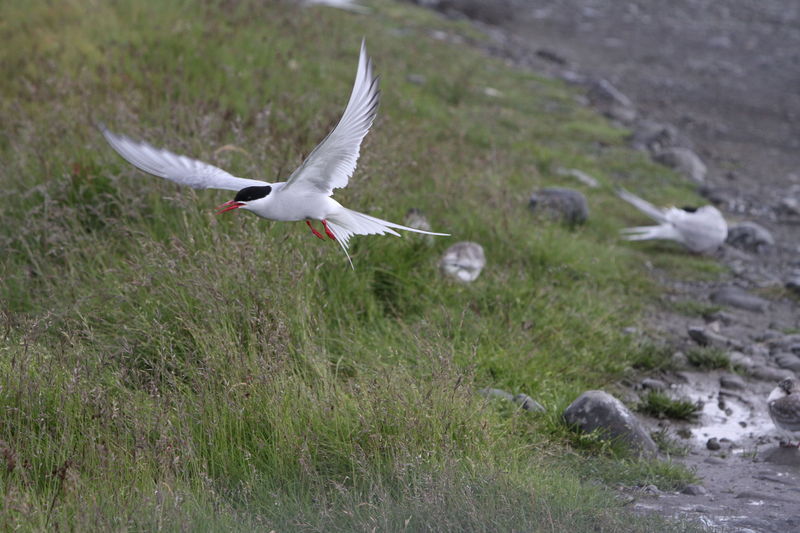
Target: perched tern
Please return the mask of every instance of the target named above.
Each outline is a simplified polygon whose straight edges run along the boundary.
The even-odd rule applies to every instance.
[[[212,188],[238,191],[234,199],[219,206],[217,214],[237,209],[245,209],[261,217],[278,221],[305,221],[315,236],[323,240],[324,236],[311,225],[312,219],[321,221],[326,235],[339,243],[352,266],[347,244],[353,235],[389,234],[400,236],[395,230],[401,230],[440,236],[450,235],[416,229],[387,221],[345,208],[331,197],[334,189],[346,187],[356,167],[362,141],[368,132],[376,116],[379,100],[379,77],[373,75],[372,62],[362,41],[356,78],[349,101],[338,124],[285,181],[272,183],[260,180],[236,177],[218,167],[113,133],[100,123],[99,128],[110,145],[126,160],[144,172],[198,189]]]
[[[776,427],[781,430],[788,433],[800,433],[800,380],[790,377],[782,380],[778,385],[770,394],[767,401],[769,413]],[[780,443],[784,446],[789,447],[792,443]],[[800,441],[797,446],[800,447]]]
[[[727,236],[727,223],[718,209],[709,205],[698,208],[658,208],[646,201],[624,190],[616,191],[620,197],[659,223],[659,225],[627,228],[622,230],[625,240],[636,240],[663,239],[677,241],[693,252],[712,252],[724,243]]]

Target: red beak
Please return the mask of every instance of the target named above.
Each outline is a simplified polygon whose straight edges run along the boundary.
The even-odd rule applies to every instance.
[[[231,200],[217,207],[218,211],[214,214],[218,215],[228,211],[233,210],[245,205],[246,204],[242,202],[238,202]]]

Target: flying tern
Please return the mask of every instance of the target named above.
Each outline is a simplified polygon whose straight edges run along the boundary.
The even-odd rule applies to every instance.
[[[782,380],[778,385],[770,394],[767,401],[768,409],[771,417],[776,427],[784,432],[800,434],[800,380],[790,377]],[[791,443],[781,444],[785,446],[791,446]],[[800,441],[797,446],[800,447]]]
[[[395,230],[401,230],[440,236],[450,235],[416,229],[384,220],[346,208],[331,197],[334,189],[346,187],[356,167],[362,141],[368,132],[376,116],[379,100],[379,77],[374,76],[372,62],[362,41],[356,77],[349,101],[338,124],[285,181],[272,183],[260,180],[236,177],[218,167],[113,133],[102,124],[98,125],[108,143],[127,161],[144,172],[197,189],[220,189],[238,191],[233,199],[219,206],[217,214],[237,209],[244,209],[264,218],[279,221],[305,221],[315,236],[323,240],[324,236],[311,225],[312,220],[320,220],[326,235],[339,243],[352,267],[348,249],[349,240],[353,235],[389,234],[400,236]]]
[[[679,208],[675,207],[665,208],[659,208],[625,190],[616,191],[619,196],[656,221],[660,225],[634,227],[623,229],[624,238],[628,240],[638,240],[663,239],[677,241],[693,252],[712,252],[724,243],[728,232],[726,222],[719,210],[709,205],[698,208]]]

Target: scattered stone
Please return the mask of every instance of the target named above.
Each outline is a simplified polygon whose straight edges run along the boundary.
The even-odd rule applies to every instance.
[[[565,188],[546,188],[538,191],[532,195],[529,201],[529,209],[535,213],[542,213],[549,218],[571,225],[583,224],[588,217],[589,213],[587,200],[581,192]]]
[[[483,93],[487,96],[495,98],[502,96],[502,92],[494,88],[490,87],[486,87],[483,89]]]
[[[636,118],[636,111],[631,100],[608,81],[604,79],[594,80],[591,85],[587,94],[590,103],[608,117],[626,124],[632,123]]]
[[[427,81],[426,77],[420,74],[412,73],[407,76],[406,80],[410,83],[417,85],[424,85]]]
[[[681,492],[684,494],[695,496],[706,495],[708,492],[706,488],[700,485],[694,484],[688,484]]]
[[[717,438],[709,438],[706,444],[707,449],[714,451],[721,449],[721,446]]]
[[[527,411],[538,412],[544,412],[546,411],[545,407],[538,402],[527,395],[521,393],[514,396],[513,401],[521,406],[521,408]]]
[[[769,230],[760,225],[753,222],[743,222],[729,226],[726,242],[732,246],[754,253],[759,253],[775,244],[775,240]]]
[[[736,349],[742,349],[743,345],[740,341],[726,337],[712,331],[709,328],[693,326],[688,327],[688,334],[691,339],[701,346],[711,346],[719,348],[723,348],[732,347]]]
[[[750,356],[744,354],[738,351],[733,351],[729,353],[729,359],[731,363],[735,367],[739,367],[749,372],[755,364],[753,360]]]
[[[780,214],[792,217],[800,216],[800,202],[797,198],[791,197],[787,197],[782,199],[777,208],[776,211]]]
[[[585,432],[600,430],[610,439],[618,439],[628,444],[631,449],[642,455],[654,457],[657,453],[657,446],[641,423],[628,408],[612,395],[600,390],[593,390],[582,393],[564,412],[563,416],[567,424],[574,426]]]
[[[741,390],[745,389],[746,385],[743,379],[739,375],[733,374],[725,374],[720,377],[720,383],[721,387],[729,389],[737,390]]]
[[[707,514],[715,513],[718,510],[714,508],[706,505],[697,505],[689,509],[692,512]]]
[[[585,172],[578,169],[558,167],[554,170],[558,175],[573,177],[581,183],[591,188],[597,188],[599,184],[598,180]]]
[[[718,290],[711,294],[710,298],[712,302],[722,305],[727,305],[738,308],[756,312],[763,312],[768,305],[768,302],[762,298],[750,294],[743,290],[733,286],[729,286]]]
[[[778,366],[782,368],[791,370],[796,372],[800,371],[800,356],[796,355],[793,353],[780,353],[775,356],[775,361]]]
[[[735,317],[731,314],[727,312],[719,310],[702,317],[708,322],[716,322],[728,326],[735,322]]]
[[[486,263],[484,251],[481,245],[473,242],[463,241],[450,246],[444,253],[439,263],[440,268],[445,274],[450,276],[461,282],[472,282],[479,276]]]
[[[545,60],[556,64],[563,65],[567,64],[567,60],[563,56],[556,52],[552,50],[544,48],[540,48],[535,52],[537,56]]]
[[[697,155],[691,149],[680,147],[671,147],[660,151],[654,155],[654,160],[664,165],[676,170],[697,183],[702,183],[705,179],[707,171],[707,167]]]
[[[663,494],[665,494],[655,485],[651,485],[653,484],[642,487],[641,492],[650,495],[659,496]]]
[[[762,380],[778,382],[787,377],[792,377],[792,373],[790,370],[773,368],[765,365],[755,365],[748,371],[752,376]]]
[[[668,388],[667,384],[660,380],[652,378],[646,378],[641,381],[641,386],[643,389],[647,389],[659,391],[662,391]]]
[[[669,124],[662,123],[647,119],[637,121],[636,127],[630,141],[632,148],[643,151],[658,152],[669,147],[674,146],[678,138],[678,133],[676,128]]]
[[[493,388],[485,388],[478,390],[478,393],[483,396],[491,398],[500,398],[508,401],[512,401],[514,397],[512,394],[501,389]]]
[[[776,501],[781,502],[794,503],[794,500],[780,497],[775,495],[767,494],[755,491],[746,490],[739,493],[734,497],[737,499],[744,499],[760,501]]]

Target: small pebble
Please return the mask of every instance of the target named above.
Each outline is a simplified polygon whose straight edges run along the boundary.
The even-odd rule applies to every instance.
[[[721,449],[721,446],[717,438],[711,438],[707,441],[706,445],[707,449],[714,451]]]

